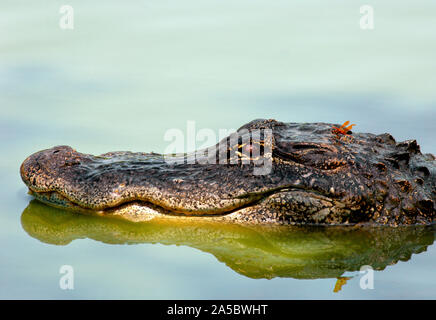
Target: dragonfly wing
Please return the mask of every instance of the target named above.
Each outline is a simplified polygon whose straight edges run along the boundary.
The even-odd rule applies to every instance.
[[[352,124],[345,128],[345,129],[347,132],[351,130],[354,125],[355,127],[355,124]]]
[[[351,121],[347,121],[343,123],[340,128],[345,128],[350,122]]]

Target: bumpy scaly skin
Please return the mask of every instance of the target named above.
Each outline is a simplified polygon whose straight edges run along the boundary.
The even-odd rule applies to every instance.
[[[79,153],[67,146],[60,146],[38,152],[27,158],[21,166],[21,176],[32,194],[38,199],[52,205],[74,209],[80,211],[119,216],[134,221],[142,221],[161,215],[170,217],[197,216],[207,219],[259,223],[308,224],[341,224],[365,222],[394,225],[407,224],[428,224],[436,221],[436,160],[432,154],[422,154],[415,139],[398,143],[388,134],[353,133],[351,138],[337,136],[331,133],[332,124],[320,123],[284,123],[273,120],[255,120],[240,128],[236,135],[251,135],[241,129],[272,129],[272,171],[264,175],[254,175],[255,163],[215,164],[205,164],[199,156],[196,163],[168,163],[162,155],[150,153],[114,152],[96,156]],[[232,146],[221,143],[219,148]]]

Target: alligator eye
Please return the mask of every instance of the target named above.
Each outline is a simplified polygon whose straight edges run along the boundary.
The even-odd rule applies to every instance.
[[[263,141],[254,140],[250,138],[250,140],[245,142],[240,137],[237,143],[232,146],[228,147],[228,158],[230,161],[230,163],[247,163],[251,161],[255,161],[261,159],[264,155],[265,150]]]
[[[262,156],[263,151],[263,147],[260,143],[256,143],[250,142],[249,143],[239,144],[233,149],[238,150],[235,152],[239,159],[252,160],[256,160],[261,156]]]
[[[250,142],[246,144],[240,145],[238,151],[240,151],[241,152],[243,156],[250,158],[252,160],[256,160],[260,157],[263,156],[264,150],[264,146],[263,142],[255,141],[250,141]]]

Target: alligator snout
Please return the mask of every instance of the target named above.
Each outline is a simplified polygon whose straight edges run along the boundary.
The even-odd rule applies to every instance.
[[[122,205],[135,202],[148,207],[152,207],[160,212],[188,215],[222,215],[256,200],[258,195],[248,195],[244,197],[238,197],[245,190],[239,187],[234,197],[229,193],[225,194],[218,192],[220,186],[217,182],[225,183],[230,177],[217,181],[216,174],[209,168],[199,165],[167,163],[162,155],[142,153],[122,152],[112,152],[97,156],[80,153],[68,146],[58,146],[50,149],[39,151],[27,158],[23,163],[20,170],[22,179],[35,197],[48,203],[55,201],[58,206],[61,199],[63,206],[97,211],[112,210]],[[231,180],[226,183],[231,186]]]
[[[26,185],[34,191],[51,191],[55,186],[56,181],[60,176],[60,171],[65,167],[80,163],[80,158],[75,150],[68,146],[57,146],[50,149],[40,151],[33,154],[26,159],[21,165],[20,172],[22,179]]]

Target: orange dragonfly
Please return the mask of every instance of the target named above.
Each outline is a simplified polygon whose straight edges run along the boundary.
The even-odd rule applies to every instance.
[[[341,291],[343,285],[344,286],[347,282],[349,280],[353,278],[351,277],[337,277],[337,281],[334,288],[333,292],[337,293],[337,292]]]
[[[332,127],[332,133],[338,135],[343,134],[341,135],[350,136],[348,133],[352,128],[352,127],[356,125],[354,124],[349,125],[350,121],[346,121],[346,122],[342,124],[339,128],[335,127]]]

